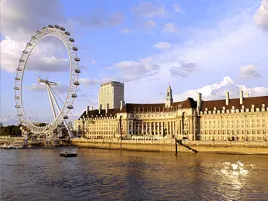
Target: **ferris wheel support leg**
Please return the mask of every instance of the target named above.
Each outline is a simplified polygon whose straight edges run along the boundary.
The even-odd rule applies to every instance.
[[[49,91],[52,97],[52,99],[55,103],[57,109],[60,115],[60,111],[61,112],[58,104],[51,89],[50,90],[50,86],[48,84],[47,86]],[[72,133],[67,124],[65,120],[63,118],[63,122],[65,126],[68,131],[69,136],[72,138],[74,137],[73,133]]]
[[[49,85],[47,85],[47,89],[49,97],[49,99],[52,110],[54,118],[56,118],[56,114],[54,106],[52,99],[52,97],[49,87]]]

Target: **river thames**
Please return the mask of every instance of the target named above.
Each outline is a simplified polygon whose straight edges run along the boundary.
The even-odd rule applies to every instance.
[[[268,156],[254,155],[225,155],[200,153],[196,154],[186,153],[181,153],[176,156],[172,153],[135,152],[114,150],[88,149],[63,148],[59,149],[36,149],[14,150],[0,150],[1,154],[1,201],[30,200],[131,200],[268,200]],[[65,150],[78,152],[78,156],[73,158],[65,158],[58,155]]]

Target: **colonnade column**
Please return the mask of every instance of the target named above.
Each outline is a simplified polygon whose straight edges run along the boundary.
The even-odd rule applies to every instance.
[[[157,122],[158,130],[158,135],[160,135],[160,122]]]

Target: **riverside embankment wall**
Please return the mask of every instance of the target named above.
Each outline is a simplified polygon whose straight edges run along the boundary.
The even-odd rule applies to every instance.
[[[123,141],[112,139],[114,140],[104,140],[82,139],[73,139],[72,144],[82,148],[83,147],[93,148],[114,149],[118,149],[138,151],[143,151],[166,152],[175,152],[175,140],[161,140],[157,141],[143,140],[121,140]],[[268,142],[240,142],[212,141],[199,141],[189,142],[191,141],[183,143],[200,152],[222,153],[229,154],[268,154]],[[178,152],[191,152],[190,150],[182,146],[178,145]]]

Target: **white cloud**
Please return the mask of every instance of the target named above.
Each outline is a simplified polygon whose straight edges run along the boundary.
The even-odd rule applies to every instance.
[[[65,50],[60,43],[60,46],[59,43],[52,41],[52,43],[45,44],[45,43],[38,44],[34,49],[32,53],[29,58],[29,60],[27,63],[27,70],[46,71],[50,71],[54,72],[61,71],[69,71],[69,62],[67,56],[59,58],[51,55],[58,55]],[[21,57],[22,51],[25,48],[26,44],[25,42],[20,42],[13,40],[9,37],[5,37],[5,39],[1,41],[1,57],[0,68],[8,72],[15,72],[18,66],[20,57]]]
[[[224,77],[222,81],[196,89],[186,91],[180,94],[174,95],[174,99],[175,101],[184,100],[188,97],[192,97],[192,98],[196,99],[198,93],[202,93],[202,98],[203,100],[207,100],[224,99],[226,90],[227,92],[228,90],[230,94],[230,98],[235,98],[239,97],[239,91],[242,90],[245,92],[248,92],[250,97],[257,96],[267,96],[268,94],[268,87],[255,87],[251,88],[244,85],[240,85],[236,83],[228,76]]]
[[[261,76],[258,72],[257,66],[256,68],[254,65],[248,65],[246,66],[241,66],[240,68],[240,72],[239,77],[243,79],[246,79],[259,77]]]
[[[179,30],[177,26],[175,24],[171,23],[168,23],[164,25],[163,32],[174,33],[178,32]]]
[[[150,19],[143,21],[141,25],[143,27],[141,28],[148,29],[152,29],[156,27],[156,25],[155,21],[154,21]]]
[[[24,86],[25,89],[29,91],[36,92],[47,92],[47,88],[45,84],[41,83],[33,83],[32,85],[28,86]],[[62,94],[67,93],[69,88],[68,89],[68,85],[63,84],[59,82],[58,81],[56,86],[51,85],[51,88],[57,93]]]
[[[88,86],[94,86],[102,83],[102,81],[100,80],[91,79],[87,78],[80,78],[79,80],[80,84]]]
[[[254,16],[254,20],[257,25],[267,30],[268,30],[268,0],[263,0],[259,8],[255,14]]]
[[[124,16],[122,12],[116,12],[108,16],[103,15],[103,13],[98,14],[100,15],[92,16],[85,16],[77,17],[77,21],[82,25],[87,26],[94,28],[100,28],[113,27],[121,24],[124,20]]]
[[[2,0],[1,3],[1,35],[8,36],[14,40],[19,41],[27,41],[29,36],[37,30],[50,23],[57,23],[63,21],[63,17],[61,5],[60,5],[59,1],[55,0],[38,1],[32,0],[23,1],[9,0]]]
[[[177,4],[173,4],[173,7],[172,5],[174,12],[181,13],[182,13],[182,11],[179,5]]]
[[[128,28],[124,28],[119,31],[124,34],[129,34],[133,32],[133,29]]]
[[[120,71],[118,77],[125,81],[127,81],[136,80],[141,78],[144,76],[149,75],[147,76],[154,74],[159,68],[159,66],[153,63],[152,62],[152,58],[146,58],[137,62],[133,61],[124,61],[114,64],[113,68],[114,68]]]
[[[167,42],[156,42],[158,43],[154,44],[154,47],[158,49],[168,49],[172,47],[172,44]]]
[[[155,5],[150,2],[141,2],[141,3],[133,7],[133,13],[138,17],[154,18],[155,17],[163,17],[168,13],[163,5]]]
[[[187,62],[183,61],[184,62],[175,62],[170,64],[170,68],[169,73],[170,71],[171,76],[176,77],[187,77],[192,73],[196,71],[197,71],[197,64],[191,62]]]

